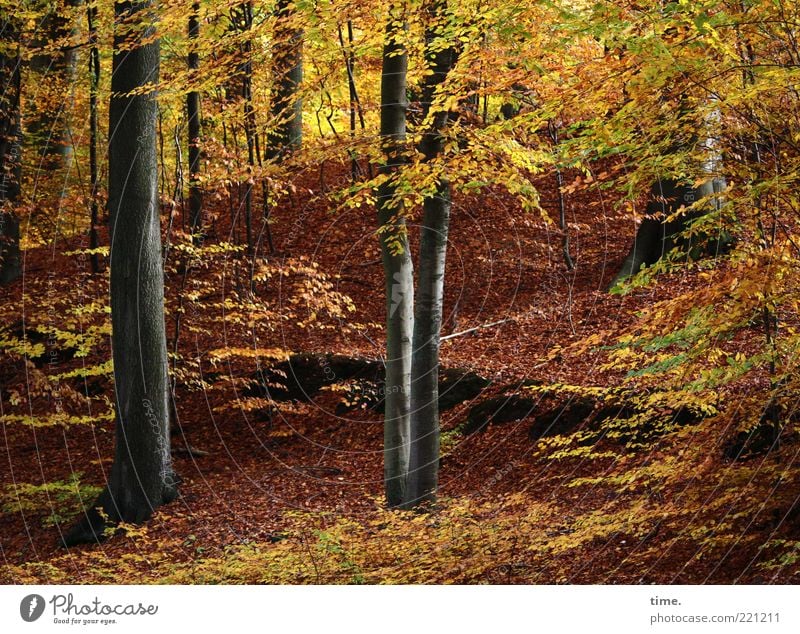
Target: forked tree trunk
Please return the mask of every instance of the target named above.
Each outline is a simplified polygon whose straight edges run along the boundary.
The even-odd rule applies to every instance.
[[[408,461],[409,424],[413,323],[413,270],[403,209],[395,200],[396,188],[392,178],[404,160],[403,151],[406,135],[406,118],[407,102],[406,93],[407,53],[397,31],[403,17],[398,9],[391,7],[383,54],[381,85],[381,121],[380,130],[385,162],[379,170],[386,178],[377,191],[377,206],[386,296],[386,358],[384,448],[384,474],[386,499],[389,506],[395,507],[403,504]]]
[[[79,525],[63,539],[66,545],[103,539],[106,526],[119,522],[140,523],[147,519],[157,507],[175,498],[176,484],[171,462],[168,423],[168,382],[157,175],[158,171],[156,139],[157,113],[156,96],[152,86],[159,78],[159,43],[149,41],[154,29],[149,25],[141,34],[145,44],[126,50],[120,50],[128,32],[127,20],[152,23],[153,0],[115,3],[116,27],[110,109],[109,179],[110,241],[112,340],[116,397],[115,454],[107,486]]]
[[[266,159],[275,159],[290,151],[300,150],[302,143],[302,99],[298,96],[303,77],[302,53],[304,32],[294,23],[296,19],[296,9],[294,0],[278,0],[277,9],[277,21],[273,49],[273,71],[274,83],[271,107],[271,116],[274,123],[267,142]]]
[[[410,508],[422,503],[435,501],[437,492],[440,442],[438,399],[438,384],[440,333],[442,320],[445,267],[451,198],[450,183],[443,173],[439,178],[435,195],[424,198],[420,242],[417,291],[414,323],[411,389],[410,446],[409,468],[404,506]],[[434,0],[427,5],[428,18],[432,26],[426,34],[426,58],[433,74],[427,75],[422,91],[423,119],[427,124],[419,149],[426,161],[431,161],[441,154],[443,147],[442,132],[448,121],[448,112],[443,110],[429,114],[438,89],[444,82],[455,61],[456,53],[452,47],[442,48],[437,40],[440,35],[439,25],[444,21],[447,6],[445,0]]]
[[[345,44],[341,25],[338,25],[338,37],[345,64],[348,82],[350,114],[350,135],[351,143],[355,142],[356,124],[356,115],[362,131],[366,128],[364,115],[355,80],[355,71],[354,32],[352,20],[347,20],[347,44]],[[351,162],[351,177],[353,184],[357,182],[361,169],[359,165],[358,156],[354,146],[349,151]],[[372,165],[368,160],[367,165],[367,173],[370,179],[373,177]]]
[[[0,23],[0,86],[0,284],[6,284],[20,277],[21,271],[19,240],[19,221],[12,207],[19,199],[21,170],[20,152],[21,147],[20,106],[21,87],[20,68],[21,59],[19,50],[18,33],[11,16],[4,15]]]

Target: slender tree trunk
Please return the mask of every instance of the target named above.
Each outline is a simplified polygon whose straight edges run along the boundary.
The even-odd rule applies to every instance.
[[[568,271],[574,270],[574,265],[570,253],[570,244],[568,228],[566,217],[566,205],[565,196],[563,190],[563,176],[560,168],[556,166],[555,173],[555,178],[559,204],[559,223],[562,234],[562,254],[565,265]],[[554,119],[548,120],[548,133],[553,144],[553,152],[558,155],[559,136],[558,131],[558,127]]]
[[[20,277],[21,271],[19,240],[19,221],[12,208],[20,196],[21,162],[20,158],[21,142],[20,108],[21,82],[20,68],[21,60],[17,30],[11,16],[4,15],[0,24],[0,44],[3,48],[0,52],[0,284],[6,284]],[[15,49],[17,54],[10,55],[6,52]]]
[[[244,114],[244,130],[247,147],[249,172],[244,197],[245,223],[247,246],[247,257],[252,259],[254,252],[254,246],[252,226],[252,197],[253,185],[252,176],[255,163],[255,142],[254,138],[255,126],[255,114],[252,103],[252,44],[249,32],[252,27],[252,2],[247,2],[241,6],[243,17],[243,30],[248,32],[248,36],[244,43],[243,52],[244,58],[242,76],[242,91]]]
[[[436,196],[425,198],[421,232],[418,270],[419,274],[414,321],[412,374],[411,385],[410,454],[405,506],[412,507],[422,503],[435,501],[437,493],[440,443],[440,432],[438,402],[439,341],[442,319],[446,253],[451,203],[449,182],[442,178],[439,183]]]
[[[417,289],[414,323],[411,392],[410,443],[409,471],[404,506],[413,507],[422,503],[435,501],[437,492],[440,443],[438,400],[438,381],[440,334],[442,320],[445,268],[451,199],[450,183],[442,173],[439,178],[435,195],[425,198],[423,205],[423,220],[421,229]],[[430,110],[438,88],[442,85],[455,62],[456,53],[453,47],[442,48],[437,42],[447,7],[445,0],[432,0],[426,8],[431,26],[426,34],[426,58],[432,73],[427,76],[422,92],[423,121],[428,123],[419,147],[425,161],[433,161],[443,150],[442,132],[447,124],[449,115],[446,110]]]
[[[344,39],[341,24],[338,25],[338,38],[343,55],[348,79],[349,101],[349,127],[351,143],[355,142],[356,126],[356,115],[358,114],[362,130],[366,127],[355,81],[354,69],[355,65],[355,54],[353,49],[354,39],[352,20],[347,20],[348,41],[346,46]],[[357,154],[353,146],[349,151],[351,162],[351,179],[354,184],[358,179],[360,171]]]
[[[406,135],[406,116],[407,104],[406,91],[407,55],[403,42],[398,39],[397,26],[403,18],[399,10],[392,6],[383,54],[381,85],[381,119],[380,130],[385,162],[379,170],[386,178],[377,190],[377,203],[379,231],[386,290],[386,357],[384,447],[384,478],[387,503],[392,507],[401,505],[404,501],[405,481],[408,468],[411,367],[411,347],[413,332],[413,271],[403,207],[395,199],[396,187],[392,178],[404,160],[403,151]]]
[[[277,22],[273,48],[273,75],[275,79],[271,109],[271,116],[275,124],[269,136],[266,151],[266,159],[275,159],[289,151],[296,151],[302,147],[302,100],[298,95],[303,78],[302,56],[304,31],[296,26],[296,8],[294,0],[277,0]]]
[[[189,171],[189,202],[191,233],[194,241],[202,241],[203,226],[202,208],[203,202],[201,189],[199,183],[200,159],[200,145],[201,127],[200,110],[201,104],[199,91],[193,89],[187,95],[188,149]],[[199,17],[200,5],[198,0],[192,4],[189,20],[188,31],[191,47],[188,57],[188,66],[191,77],[195,81],[199,65],[199,57],[195,43],[199,36]]]
[[[274,256],[275,250],[270,224],[270,217],[271,211],[269,197],[269,188],[267,179],[263,177],[262,171],[261,185],[262,201],[262,213],[261,226],[256,241],[253,260],[251,266],[251,278],[254,273],[256,262],[259,256],[263,239],[266,237],[268,254]],[[262,157],[260,146],[260,136],[257,131],[254,133],[255,147],[255,155],[260,171],[263,166]],[[257,130],[255,123],[255,117],[253,117],[252,127]]]
[[[100,78],[100,58],[97,40],[97,3],[91,0],[87,6],[87,18],[89,37],[89,71],[90,87],[89,110],[90,134],[89,150],[91,195],[89,240],[90,248],[93,252],[90,257],[92,272],[96,274],[99,270],[99,255],[93,251],[98,248],[99,207],[97,198],[99,183],[98,156],[97,148],[98,144],[98,94]]]
[[[147,519],[157,507],[175,498],[176,483],[171,463],[168,423],[168,381],[158,191],[158,166],[156,141],[157,107],[152,85],[159,79],[159,43],[147,41],[154,29],[149,25],[141,34],[146,43],[127,50],[120,50],[129,29],[124,25],[128,19],[150,23],[154,6],[152,0],[116,2],[117,32],[115,36],[110,112],[109,177],[109,204],[111,215],[111,290],[112,340],[116,397],[116,443],[114,459],[107,486],[85,518],[64,540],[66,545],[102,539],[104,527],[119,521],[139,523]]]
[[[72,102],[71,93],[75,78],[77,56],[75,48],[67,47],[53,50],[53,43],[64,39],[74,32],[75,26],[70,23],[70,17],[59,12],[56,5],[46,4],[47,13],[41,23],[39,30],[45,35],[45,39],[35,41],[34,45],[45,50],[33,55],[30,60],[30,69],[34,74],[32,81],[37,83],[43,90],[56,93],[56,97],[52,99],[52,103],[58,104],[58,110],[36,108],[31,111],[27,126],[27,131],[36,153],[37,180],[41,175],[51,175],[56,171],[68,166],[72,158],[73,151],[69,130]],[[83,0],[67,0],[67,7],[79,7]]]
[[[364,115],[355,80],[355,69],[354,33],[352,20],[347,20],[347,28],[348,40],[345,46],[341,25],[338,28],[338,36],[344,59],[347,73],[350,104],[350,133],[351,141],[355,142],[356,122],[356,114],[358,119],[362,133],[366,128]],[[358,154],[353,146],[349,151],[351,159],[351,180],[355,183],[361,171],[358,161]],[[372,164],[367,161],[367,172],[369,179],[373,178]]]
[[[339,39],[345,56],[348,79],[349,102],[350,114],[350,130],[351,142],[355,141],[356,125],[356,118],[357,110],[361,120],[362,130],[364,127],[363,115],[361,112],[360,105],[357,109],[358,100],[358,94],[355,79],[355,53],[353,49],[354,41],[354,37],[352,20],[347,20],[348,46],[348,51],[344,53],[344,44],[340,25],[339,27]],[[357,181],[359,172],[358,158],[354,148],[351,151],[351,172],[353,184]]]
[[[345,44],[341,24],[338,25],[338,37],[345,63],[348,81],[349,97],[349,129],[351,144],[354,142],[356,130],[356,100],[357,96],[354,78],[354,53],[352,49],[353,39],[352,23],[349,19],[347,22],[349,41],[349,48]],[[351,147],[349,151],[351,162],[351,179],[352,183],[356,183],[358,179],[359,171],[358,161],[355,149]]]

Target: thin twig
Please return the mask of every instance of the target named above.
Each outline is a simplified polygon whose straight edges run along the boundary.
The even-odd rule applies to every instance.
[[[516,321],[516,318],[508,318],[480,325],[469,329],[441,337],[440,336],[440,341],[448,340],[478,331],[478,330],[485,329],[504,324],[505,323]]]

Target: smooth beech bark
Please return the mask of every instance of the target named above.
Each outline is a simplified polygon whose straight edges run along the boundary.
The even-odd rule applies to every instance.
[[[439,340],[442,320],[446,251],[451,203],[449,182],[442,178],[439,183],[437,195],[424,199],[423,223],[421,229],[417,288],[412,349],[413,349],[411,380],[410,451],[404,506],[411,508],[422,503],[435,501],[438,485],[440,434],[438,402]]]
[[[408,468],[412,336],[413,332],[413,269],[403,208],[395,199],[396,189],[393,177],[404,160],[403,153],[406,136],[407,99],[406,95],[407,53],[402,39],[405,26],[401,10],[391,7],[383,54],[381,85],[381,112],[380,131],[385,160],[379,171],[386,179],[377,190],[377,204],[379,231],[386,290],[386,361],[384,443],[384,474],[386,501],[391,508],[402,505],[405,498],[405,480]]]
[[[609,290],[640,271],[644,267],[653,265],[675,248],[679,248],[689,256],[695,257],[699,255],[696,248],[697,240],[688,239],[683,235],[692,222],[710,210],[696,209],[688,211],[673,219],[665,221],[683,207],[688,207],[697,201],[707,197],[717,196],[712,201],[712,208],[718,208],[721,203],[719,196],[725,188],[725,182],[723,178],[711,177],[697,187],[681,183],[673,179],[659,179],[653,185],[645,217],[638,229],[632,245],[619,271],[609,286]],[[727,239],[721,230],[716,238],[710,241],[707,250],[713,254],[723,249]]]
[[[716,138],[721,116],[718,109],[712,109],[705,119],[706,131],[699,143],[705,159],[697,170],[701,177],[701,185],[695,186],[672,179],[658,179],[652,187],[645,217],[638,229],[632,245],[619,271],[608,288],[612,289],[619,283],[639,272],[641,268],[654,264],[674,249],[679,249],[691,258],[699,257],[704,252],[715,256],[727,247],[731,239],[722,227],[717,228],[715,234],[686,237],[686,232],[695,220],[713,211],[720,211],[722,204],[722,193],[726,187],[726,180],[720,175],[722,168],[722,159]],[[698,201],[705,199],[710,200],[706,206],[688,209]],[[670,218],[683,208],[687,210],[675,217]]]
[[[115,3],[116,27],[110,109],[109,175],[111,311],[114,372],[116,399],[115,454],[107,486],[81,523],[64,538],[65,545],[102,540],[107,527],[119,522],[140,523],[148,519],[156,508],[174,499],[177,489],[170,456],[167,357],[157,175],[158,171],[156,138],[157,108],[154,88],[159,72],[159,43],[154,38],[152,0]],[[142,38],[128,50],[120,50],[133,21],[147,26],[132,37]]]
[[[418,266],[418,281],[414,322],[411,388],[410,445],[409,467],[404,504],[408,508],[435,501],[438,485],[440,434],[438,402],[438,371],[446,256],[451,200],[450,184],[445,175],[440,174],[435,194],[424,199]],[[456,53],[454,48],[440,46],[437,42],[441,36],[439,25],[444,22],[447,5],[445,1],[435,0],[426,6],[430,26],[426,34],[426,61],[432,73],[427,75],[422,94],[424,132],[419,147],[425,161],[434,161],[443,151],[442,133],[450,116],[446,110],[433,108],[433,103],[455,61]]]

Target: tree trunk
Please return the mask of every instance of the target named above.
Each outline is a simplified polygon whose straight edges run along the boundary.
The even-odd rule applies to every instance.
[[[722,168],[722,157],[716,140],[720,123],[720,112],[715,107],[705,117],[705,130],[703,134],[697,134],[691,142],[700,146],[705,160],[695,169],[701,176],[701,185],[696,187],[674,179],[659,179],[654,183],[646,210],[646,217],[638,229],[634,242],[619,271],[607,289],[612,289],[619,283],[639,272],[642,267],[654,264],[671,251],[678,248],[688,258],[696,259],[705,253],[716,256],[730,244],[730,237],[722,227],[718,227],[714,233],[686,236],[686,232],[695,220],[713,211],[719,211],[722,205],[721,194],[726,187],[725,179],[720,176]],[[711,197],[709,204],[682,212],[676,219],[668,219],[682,208],[687,208],[706,197]],[[678,111],[685,111],[687,107],[682,101]]]
[[[413,271],[403,207],[395,199],[396,185],[392,179],[404,160],[403,149],[406,137],[406,119],[407,101],[406,94],[407,52],[396,31],[403,18],[392,9],[388,24],[382,62],[381,93],[381,121],[380,130],[385,162],[379,170],[386,178],[377,190],[377,205],[380,241],[385,279],[386,301],[386,358],[384,446],[384,478],[387,503],[392,507],[401,505],[404,500],[405,483],[408,467],[411,370],[411,347],[413,332]]]
[[[437,491],[440,442],[438,399],[438,384],[440,333],[442,320],[445,267],[451,198],[450,184],[445,175],[440,175],[435,194],[424,199],[420,242],[417,291],[414,322],[411,392],[410,445],[409,470],[404,506],[410,508],[422,503],[435,501]],[[432,73],[427,76],[422,92],[423,121],[428,123],[418,148],[426,161],[431,161],[441,154],[443,147],[442,132],[448,121],[448,111],[438,110],[429,116],[437,89],[442,85],[455,62],[456,54],[452,47],[442,49],[436,41],[439,36],[439,25],[445,16],[447,6],[445,0],[434,0],[426,7],[431,26],[426,34],[426,58]]]
[[[0,25],[0,97],[0,284],[10,283],[21,276],[19,240],[19,221],[13,210],[13,205],[18,201],[20,191],[21,163],[20,159],[21,139],[20,114],[21,81],[20,70],[21,59],[16,25],[12,21],[12,16],[4,16]],[[7,52],[16,48],[16,54],[10,56]]]
[[[98,94],[100,78],[100,58],[97,37],[97,4],[91,1],[87,7],[87,21],[90,47],[89,55],[90,93],[89,109],[90,131],[90,142],[89,149],[91,194],[89,240],[90,248],[93,252],[90,257],[92,272],[99,273],[99,257],[95,251],[98,247],[99,207],[97,197],[99,182],[98,157],[97,152],[99,124],[98,119]]]
[[[56,94],[51,103],[58,104],[58,110],[36,107],[30,114],[27,129],[32,145],[35,149],[37,177],[41,174],[50,174],[69,165],[73,151],[69,130],[72,101],[71,93],[75,78],[77,56],[75,48],[68,46],[54,49],[53,44],[70,36],[76,28],[70,22],[71,16],[64,16],[55,5],[45,4],[44,9],[46,13],[38,30],[45,34],[45,39],[34,41],[34,46],[46,49],[33,55],[30,60],[31,80],[51,94]],[[67,7],[78,7],[84,0],[67,0]]]
[[[570,253],[570,244],[568,226],[566,216],[566,206],[565,195],[563,189],[563,175],[560,167],[556,167],[555,172],[556,190],[558,194],[559,210],[559,225],[562,232],[562,256],[566,267],[569,272],[575,269]],[[559,153],[559,142],[558,125],[554,119],[548,120],[548,135],[553,145],[553,152],[557,157]]]
[[[247,33],[247,37],[244,41],[242,52],[245,61],[241,64],[242,72],[242,91],[245,139],[247,144],[249,168],[244,197],[245,223],[247,246],[247,257],[252,260],[254,252],[254,246],[252,224],[253,170],[255,163],[255,113],[252,103],[252,44],[250,31],[252,27],[252,13],[253,9],[252,0],[241,5],[242,16],[242,30]],[[248,282],[252,287],[252,278]]]
[[[414,321],[411,391],[410,443],[409,471],[406,491],[405,506],[412,507],[422,503],[435,501],[438,483],[440,437],[438,399],[439,341],[442,318],[446,252],[451,202],[449,182],[442,178],[439,183],[437,196],[425,198],[420,243],[419,272]]]
[[[106,526],[121,521],[140,524],[158,507],[176,497],[176,483],[171,463],[168,424],[168,378],[157,176],[158,172],[156,138],[157,113],[156,96],[153,91],[132,93],[157,82],[159,69],[159,45],[156,40],[125,51],[120,50],[128,31],[123,22],[130,18],[150,22],[153,0],[115,3],[117,30],[115,35],[110,109],[109,180],[109,206],[111,214],[111,290],[112,340],[116,397],[116,443],[114,459],[107,486],[85,518],[63,541],[66,545],[103,539]],[[153,28],[148,26],[140,36],[146,41],[153,35]],[[133,29],[133,38],[140,33]]]
[[[191,90],[187,96],[188,146],[189,174],[189,203],[191,232],[194,241],[201,241],[203,232],[202,203],[202,192],[199,185],[201,124],[200,115],[200,93],[196,90]],[[188,66],[192,79],[196,81],[196,76],[199,69],[199,56],[194,43],[199,37],[199,18],[200,4],[196,0],[192,5],[189,19],[188,32],[191,47],[188,57]]]
[[[692,222],[708,211],[696,209],[685,213],[676,219],[665,221],[682,207],[688,207],[696,201],[708,196],[721,193],[725,186],[724,180],[720,178],[710,178],[698,187],[682,184],[673,179],[660,179],[653,185],[645,217],[638,229],[632,245],[619,271],[609,286],[609,290],[640,271],[643,267],[653,265],[672,250],[678,248],[685,252],[688,257],[699,257],[699,242],[707,242],[706,250],[714,255],[723,248],[727,238],[722,231],[715,237],[701,236],[700,238],[688,239],[682,235]],[[721,203],[716,199],[712,204],[716,207]]]
[[[296,7],[293,0],[278,0],[277,9],[277,22],[274,36],[273,55],[273,71],[274,81],[271,114],[274,126],[268,140],[266,151],[266,159],[278,158],[287,152],[299,150],[302,145],[302,100],[298,94],[303,78],[302,53],[304,32],[293,23],[296,19]]]
[[[646,215],[638,229],[632,245],[619,271],[612,282],[610,288],[639,272],[643,266],[650,266],[659,260],[669,249],[671,242],[666,224],[662,220],[676,210],[683,193],[682,189],[676,181],[659,179],[652,187],[649,201],[646,210]]]

